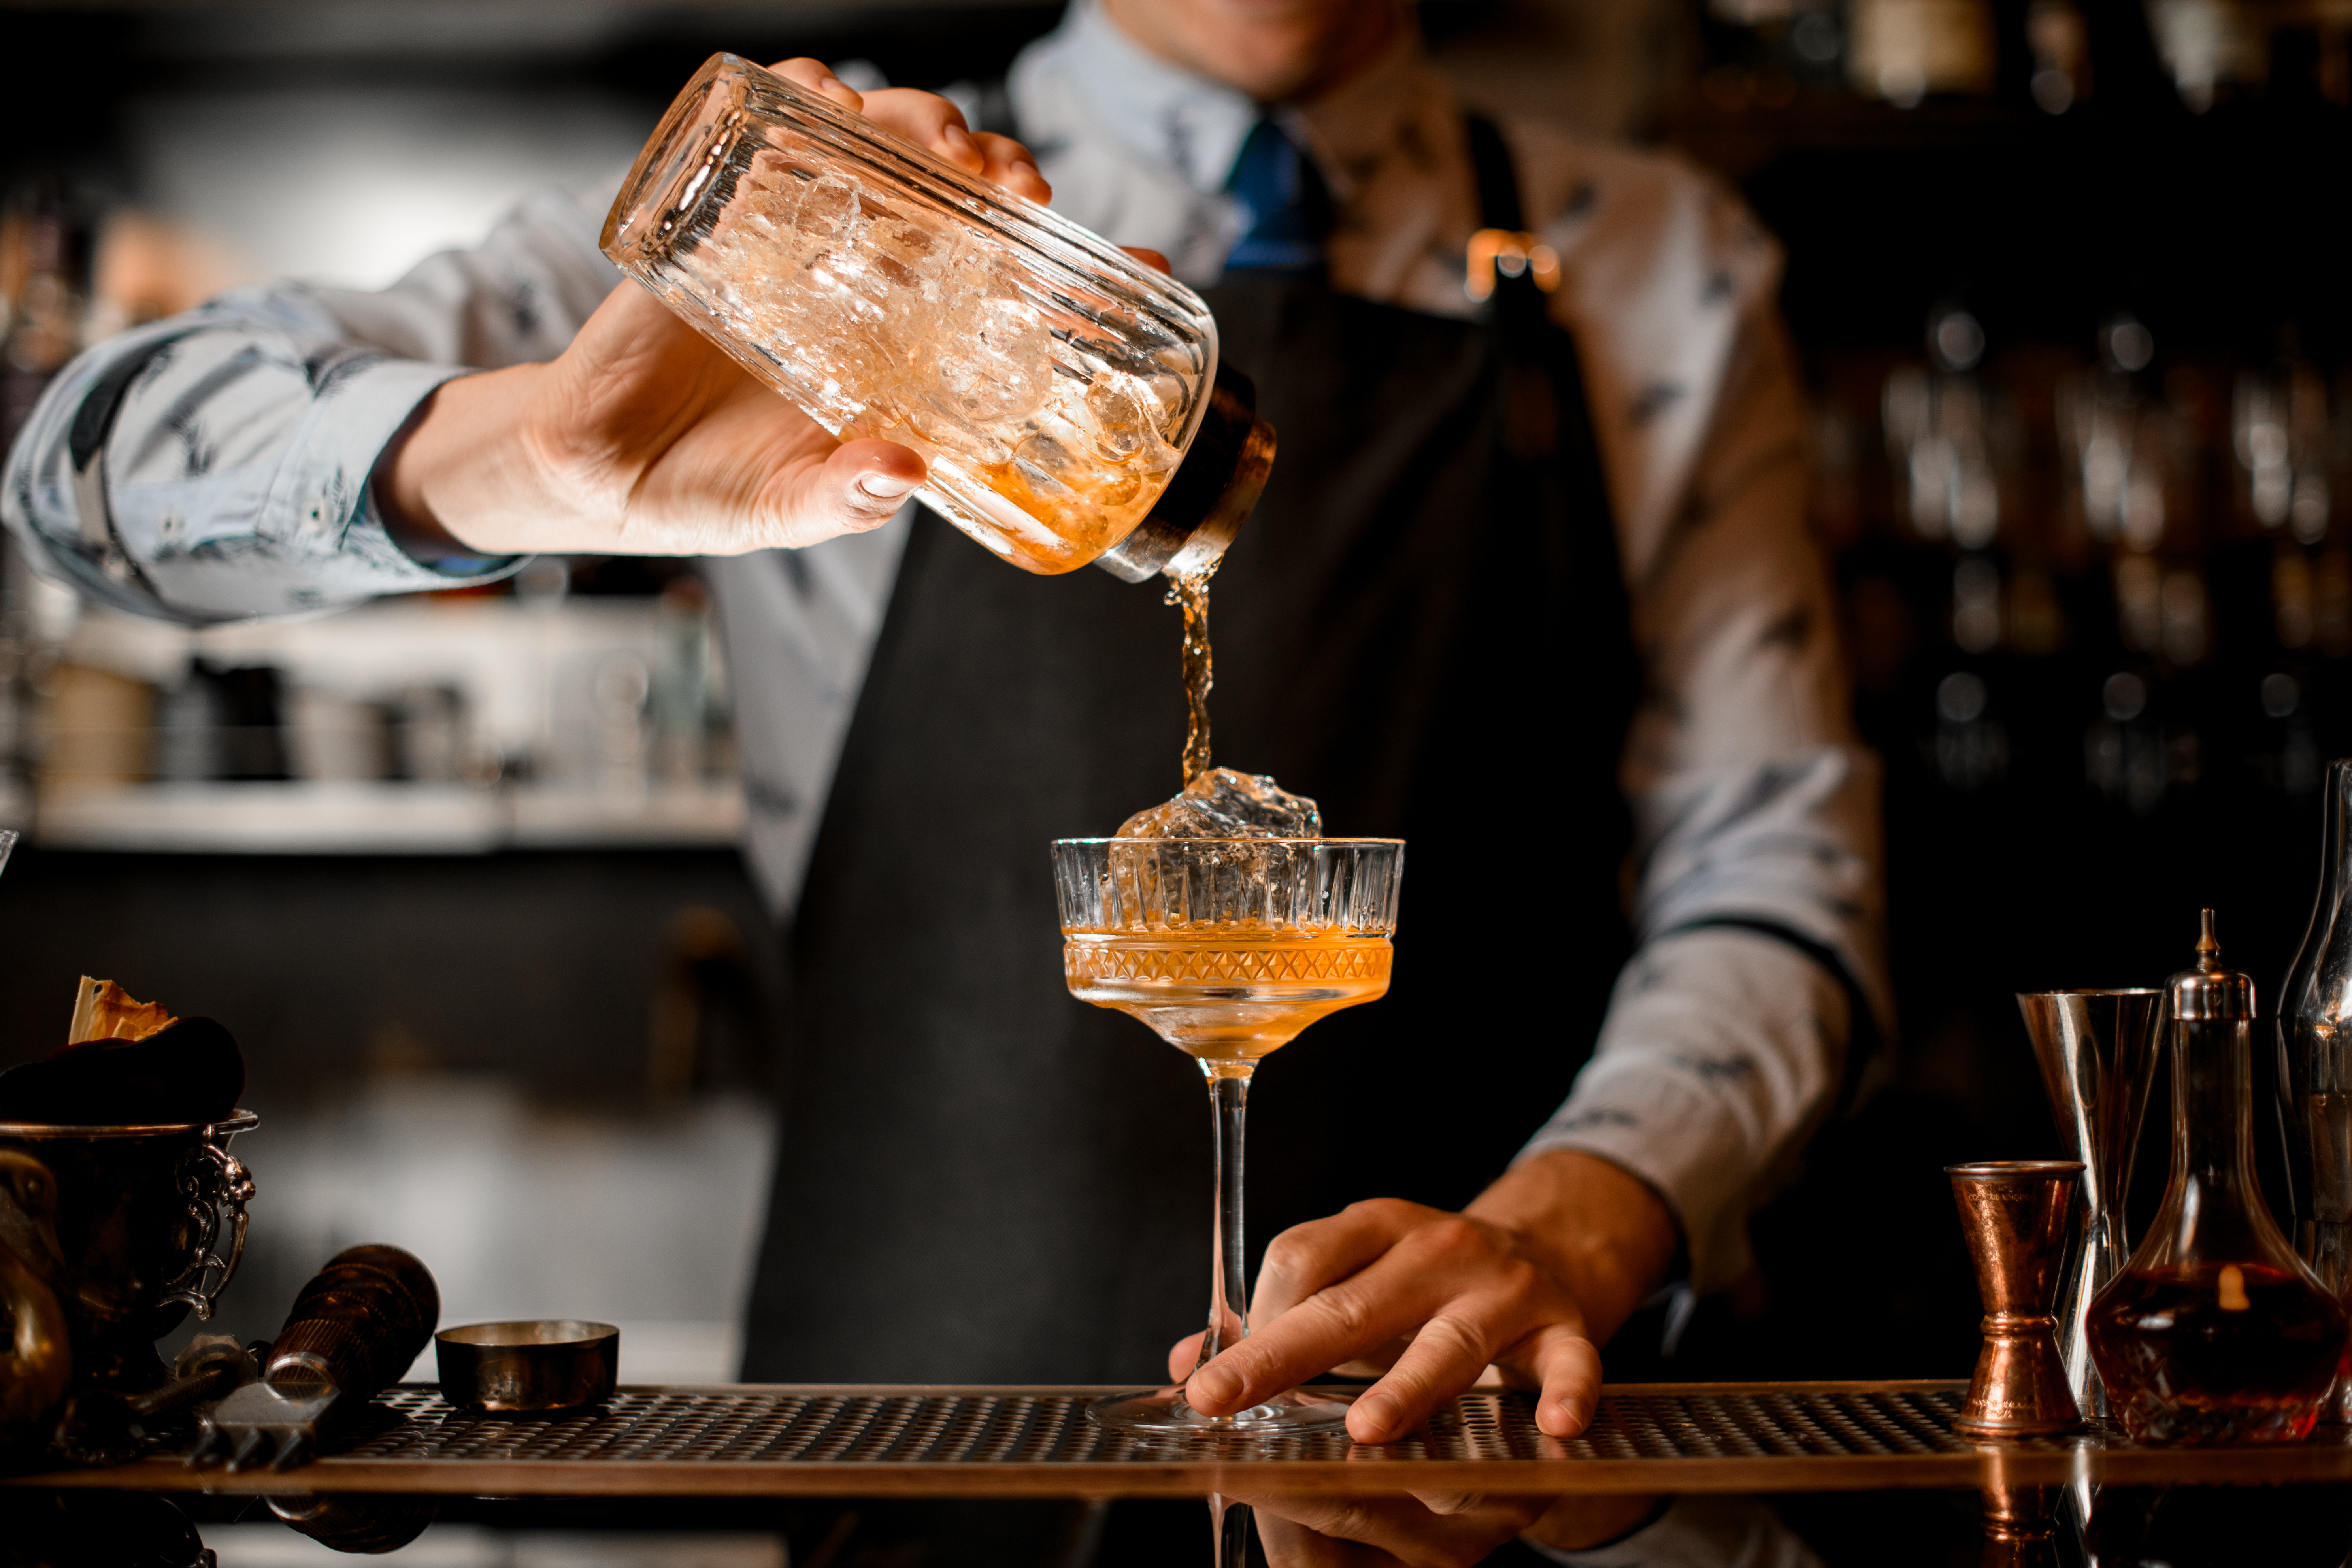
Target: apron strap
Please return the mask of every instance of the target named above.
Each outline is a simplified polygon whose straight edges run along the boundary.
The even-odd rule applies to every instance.
[[[1482,226],[1517,231],[1525,226],[1514,162],[1499,129],[1486,117],[1474,113],[1465,116],[1465,131],[1478,192]]]
[[[1563,416],[1581,421],[1585,416],[1581,384],[1563,389],[1556,384],[1547,350],[1556,331],[1532,267],[1523,267],[1516,277],[1497,273],[1491,299],[1489,321],[1500,367],[1506,450],[1520,459],[1542,459],[1555,451]],[[1475,113],[1465,115],[1465,129],[1478,192],[1482,226],[1520,233],[1524,221],[1514,162],[1501,132],[1493,121]],[[1563,394],[1574,405],[1572,413],[1560,408]]]

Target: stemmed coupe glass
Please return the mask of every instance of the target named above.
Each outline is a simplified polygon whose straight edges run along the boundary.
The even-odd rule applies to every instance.
[[[1404,843],[1394,839],[1123,837],[1055,840],[1053,852],[1068,989],[1081,1000],[1128,1013],[1197,1059],[1210,1085],[1216,1159],[1212,1304],[1195,1369],[1249,1333],[1244,1257],[1244,1134],[1247,1089],[1256,1064],[1325,1014],[1381,997],[1388,988]],[[1230,1432],[1279,1436],[1343,1425],[1347,1402],[1295,1389],[1227,1416],[1208,1416],[1191,1408],[1180,1385],[1097,1401],[1089,1415],[1111,1429],[1150,1434]]]

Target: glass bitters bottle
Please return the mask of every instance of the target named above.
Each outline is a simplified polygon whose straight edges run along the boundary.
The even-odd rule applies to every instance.
[[[1129,581],[1198,571],[1216,561],[1253,507],[1273,462],[1274,431],[1255,416],[1249,380],[1220,363],[1215,323],[1199,296],[1047,209],[979,179],[736,55],[717,54],[680,92],[625,180],[603,231],[604,253],[713,342],[836,436],[899,441],[930,465],[920,499],[1013,565],[1055,574],[1095,561]]]
[[[2264,1205],[2252,1161],[2250,1044],[2256,1001],[2249,976],[2221,969],[2210,910],[2205,910],[2196,965],[2168,982],[2173,1024],[2173,1153],[2170,1177],[2160,1210],[2122,1272],[2094,1298],[2087,1326],[2091,1350],[2108,1391],[2111,1408],[2135,1440],[2156,1443],[2294,1441],[2308,1436],[2347,1363],[2345,1310],[2290,1248]]]

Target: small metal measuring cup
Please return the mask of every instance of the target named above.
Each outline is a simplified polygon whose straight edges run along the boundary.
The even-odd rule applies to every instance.
[[[559,1411],[591,1405],[610,1398],[617,1385],[619,1329],[613,1324],[572,1320],[522,1320],[464,1325],[442,1331],[435,1336],[440,1388],[446,1401],[456,1408],[499,1412]]]

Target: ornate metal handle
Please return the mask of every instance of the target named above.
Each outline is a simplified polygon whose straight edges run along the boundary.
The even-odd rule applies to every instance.
[[[205,1127],[202,1142],[183,1159],[176,1176],[192,1237],[192,1261],[166,1287],[161,1300],[191,1304],[199,1321],[210,1321],[217,1300],[235,1277],[245,1247],[249,1220],[246,1205],[257,1194],[249,1171],[217,1141],[221,1128],[216,1124]],[[215,1251],[224,1220],[230,1226],[231,1235],[226,1260]],[[218,1279],[207,1285],[207,1277],[216,1269]]]

